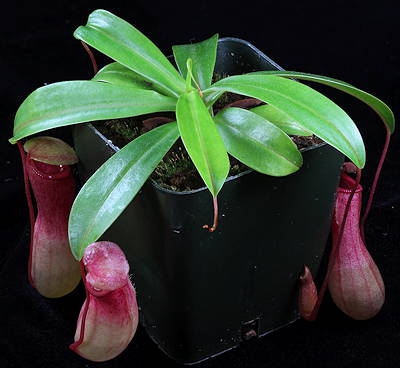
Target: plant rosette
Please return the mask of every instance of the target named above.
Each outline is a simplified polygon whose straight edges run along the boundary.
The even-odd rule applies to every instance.
[[[276,177],[288,176],[302,168],[303,156],[289,135],[309,136],[315,135],[344,155],[359,169],[364,168],[366,156],[364,144],[358,128],[346,112],[331,100],[298,80],[310,81],[330,86],[355,97],[369,105],[383,120],[389,137],[395,126],[393,113],[388,106],[376,97],[345,82],[318,75],[285,71],[265,71],[229,76],[212,83],[216,57],[218,34],[200,43],[172,47],[177,69],[149,39],[127,22],[105,10],[97,10],[90,14],[87,24],[78,28],[74,34],[77,39],[115,60],[99,70],[91,80],[68,81],[51,84],[37,89],[26,98],[17,111],[14,124],[14,135],[9,142],[15,143],[34,134],[58,127],[95,121],[130,117],[153,113],[169,112],[175,114],[175,121],[165,123],[141,135],[119,150],[90,177],[80,190],[73,204],[69,219],[69,240],[72,253],[77,260],[81,260],[86,248],[99,239],[135,197],[158,164],[179,138],[211,195],[214,208],[214,217],[211,225],[203,225],[206,230],[215,232],[218,221],[218,197],[228,176],[230,155],[258,173]],[[239,107],[228,107],[214,114],[212,107],[227,92],[261,100],[265,104],[249,110]]]

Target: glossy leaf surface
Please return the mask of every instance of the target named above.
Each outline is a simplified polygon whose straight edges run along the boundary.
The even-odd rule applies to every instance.
[[[179,137],[179,133],[176,122],[172,122],[154,129],[145,134],[138,137],[116,153],[108,160],[92,175],[79,192],[72,208],[69,223],[69,239],[73,255],[80,260],[86,247],[97,240],[102,235],[121,213],[135,196],[160,161]]]
[[[276,126],[287,134],[293,135],[308,136],[312,135],[311,132],[303,128],[299,125],[295,121],[285,114],[271,105],[262,105],[251,109],[250,110]]]
[[[283,71],[267,71],[265,72],[260,72],[252,73],[250,74],[267,75],[272,75],[284,77],[288,77],[306,80],[326,85],[335,88],[355,97],[370,106],[380,117],[389,128],[392,134],[395,128],[395,119],[392,111],[384,102],[372,95],[348,83],[332,78],[313,74],[297,72]]]
[[[96,81],[100,81],[122,86],[130,87],[134,88],[151,90],[152,84],[148,82],[140,75],[136,73],[122,65],[116,62],[114,62],[109,64],[104,67],[96,74],[92,80]]]
[[[186,149],[203,180],[214,197],[218,194],[229,172],[229,161],[225,146],[213,120],[197,91],[193,90],[180,96],[177,105],[176,113],[179,130]]]
[[[304,84],[277,76],[248,74],[246,75],[233,76],[221,80],[212,85],[208,91],[212,91],[220,89],[231,92],[245,95],[259,99],[273,106],[287,115],[297,123],[340,151],[353,161],[358,167],[362,168],[365,164],[365,148],[360,134],[356,126],[349,116],[338,106],[328,98]]]
[[[216,54],[218,39],[218,34],[217,34],[206,40],[198,43],[183,45],[179,45],[173,46],[173,52],[176,63],[183,77],[186,78],[187,72],[186,62],[190,57],[193,61],[192,73],[201,90],[207,88],[211,85],[216,58]]]
[[[164,96],[156,92],[118,86],[106,83],[91,81],[67,81],[52,84],[39,88],[29,95],[21,105],[16,114],[14,124],[14,136],[9,142],[14,143],[20,139],[36,133],[57,127],[98,120],[121,118],[162,111],[174,111],[176,103],[175,98]]]
[[[84,42],[144,77],[149,81],[158,86],[165,94],[177,97],[179,94],[184,92],[184,83],[183,79],[178,72],[158,48],[144,35],[129,23],[109,12],[104,10],[96,10],[89,15],[87,25],[78,27],[74,33],[75,37]]]
[[[282,130],[253,112],[239,108],[227,108],[222,111],[214,118],[225,145],[229,153],[243,163],[257,171],[266,174],[274,176],[282,176],[290,174],[298,170],[301,166],[303,161],[302,156],[293,142]]]

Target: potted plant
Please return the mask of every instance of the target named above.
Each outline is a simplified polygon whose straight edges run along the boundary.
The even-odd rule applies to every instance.
[[[16,115],[12,143],[48,129],[81,123],[156,113],[172,112],[176,121],[166,122],[139,136],[120,150],[90,125],[78,124],[74,130],[75,147],[79,157],[81,178],[84,183],[74,202],[69,219],[69,239],[72,252],[79,261],[88,245],[102,238],[119,243],[128,256],[137,290],[142,320],[149,334],[166,353],[182,363],[193,363],[238,345],[243,338],[262,335],[297,319],[297,282],[304,264],[309,265],[313,273],[317,271],[328,235],[335,192],[344,155],[360,169],[365,165],[365,150],[361,136],[354,122],[340,107],[318,92],[292,78],[322,83],[341,90],[366,102],[381,116],[390,134],[394,130],[394,119],[391,110],[379,99],[344,82],[316,75],[284,71],[250,44],[232,39],[219,40],[217,35],[200,43],[173,47],[176,69],[153,43],[131,25],[107,11],[97,10],[89,16],[88,24],[75,30],[75,37],[116,60],[96,73],[92,81],[70,81],[51,84],[34,91],[21,105]],[[205,185],[199,189],[176,193],[147,180],[159,163],[180,139]],[[253,109],[227,107],[218,112],[212,107],[227,92],[247,96],[265,103]],[[288,135],[308,136],[313,134],[326,142],[301,152]],[[228,179],[230,168],[229,155],[251,168]],[[229,75],[213,82],[214,71]],[[214,213],[212,225],[204,225],[210,212]],[[251,54],[258,56],[259,63],[252,62]]]

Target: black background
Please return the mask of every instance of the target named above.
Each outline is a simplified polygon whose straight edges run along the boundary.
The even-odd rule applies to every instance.
[[[200,41],[218,32],[222,36],[239,37],[252,43],[286,69],[321,74],[344,80],[379,97],[389,105],[398,117],[400,77],[398,31],[399,8],[395,1],[351,1],[248,2],[194,2],[108,1],[89,2],[60,1],[49,4],[41,1],[16,1],[3,7],[0,25],[1,121],[1,201],[2,206],[0,266],[0,367],[113,367],[162,365],[171,367],[176,365],[161,353],[140,327],[128,350],[112,361],[100,364],[89,363],[67,350],[73,339],[76,317],[84,298],[83,289],[79,288],[69,296],[59,300],[45,300],[29,287],[26,278],[27,242],[27,211],[24,200],[21,169],[16,147],[6,142],[12,135],[13,117],[18,106],[30,92],[46,83],[77,79],[89,79],[92,73],[90,62],[81,45],[72,35],[77,26],[85,24],[89,13],[97,8],[107,9],[136,26],[159,46],[165,54],[170,54],[172,44]],[[397,367],[400,363],[400,304],[398,279],[399,251],[399,137],[395,133],[366,230],[369,249],[381,270],[386,286],[386,302],[381,312],[370,321],[359,322],[351,320],[336,309],[328,296],[324,302],[318,321],[314,323],[298,322],[259,340],[246,343],[237,349],[204,363],[199,367],[293,367],[297,366],[330,367]],[[327,94],[344,107],[359,127],[367,146],[367,166],[364,171],[363,184],[367,195],[384,137],[384,130],[379,119],[358,101],[323,88]],[[96,53],[102,65],[108,60]]]

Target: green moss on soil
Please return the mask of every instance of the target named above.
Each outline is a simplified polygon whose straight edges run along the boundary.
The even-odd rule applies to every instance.
[[[199,175],[184,146],[180,138],[161,161],[150,177],[161,186],[167,189],[175,191],[188,191],[204,187],[205,184]],[[145,116],[111,120],[103,122],[97,122],[93,124],[103,135],[112,141],[114,145],[121,148],[140,135],[144,133],[143,120],[153,116],[147,115]],[[231,166],[229,176],[236,175],[248,169],[248,167],[232,157],[230,157]]]
[[[188,191],[204,187],[204,183],[197,171],[188,154],[184,147],[183,143],[180,138],[166,155],[153,172],[151,178],[164,188],[175,191]],[[172,113],[157,113],[128,118],[116,119],[94,123],[94,125],[102,134],[113,142],[117,147],[122,148],[131,141],[149,130],[148,126],[144,126],[143,121],[152,117],[162,116],[175,120],[175,115]],[[216,112],[228,104],[246,97],[231,93],[224,93],[214,105],[214,111]],[[294,136],[292,138],[299,148],[302,148],[322,142],[316,137],[302,137]],[[249,169],[247,166],[230,156],[230,161],[231,165],[230,169],[229,176],[233,176]],[[226,75],[217,75],[214,75],[214,82],[218,80],[226,77]]]

